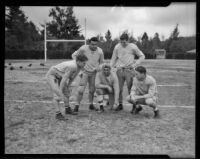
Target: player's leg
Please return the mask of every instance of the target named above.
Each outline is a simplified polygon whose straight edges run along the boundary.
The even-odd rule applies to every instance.
[[[119,84],[119,106],[114,110],[118,111],[123,109],[123,88],[125,80],[124,76],[124,72],[123,69],[121,69],[116,72],[118,78]]]
[[[149,106],[153,108],[154,112],[154,117],[156,118],[160,116],[159,114],[159,110],[156,103],[157,102],[157,98],[155,97],[151,97],[153,98],[149,98],[145,99],[145,103]]]
[[[64,116],[62,114],[60,102],[63,99],[60,97],[59,90],[59,82],[54,75],[51,74],[51,71],[49,71],[46,76],[46,79],[48,84],[50,88],[52,93],[53,93],[53,104],[55,105],[56,111],[56,119],[63,120],[65,120]]]
[[[75,105],[74,112],[78,112],[79,106],[82,100],[83,96],[83,94],[87,85],[88,80],[88,76],[84,71],[81,75],[78,88],[77,91]]]
[[[132,96],[128,95],[126,98],[127,101],[132,104],[132,108],[131,113],[133,114],[137,114],[142,110],[142,106],[139,104],[145,104],[145,100],[143,99],[138,99],[136,100],[130,97]]]
[[[77,112],[74,112],[71,108],[69,103],[69,99],[71,94],[71,90],[70,86],[66,86],[68,87],[64,86],[64,98],[65,110],[65,114],[76,115],[77,115]]]
[[[93,103],[95,90],[95,81],[96,73],[92,73],[94,74],[88,76],[88,78],[89,88],[88,86],[89,92],[88,96],[89,100],[89,109],[92,110],[98,110],[94,105]]]
[[[132,83],[134,75],[132,69],[126,69],[124,72],[125,82],[126,80],[128,92],[130,94],[131,89],[132,85]]]
[[[99,109],[100,107],[99,112],[104,112],[104,95],[106,94],[106,90],[105,89],[101,89],[100,88],[96,89],[97,100],[99,105]]]

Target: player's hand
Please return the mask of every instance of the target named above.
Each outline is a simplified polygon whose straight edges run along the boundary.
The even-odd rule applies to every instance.
[[[110,94],[111,93],[113,92],[113,91],[111,87],[109,86],[107,86],[107,88]]]

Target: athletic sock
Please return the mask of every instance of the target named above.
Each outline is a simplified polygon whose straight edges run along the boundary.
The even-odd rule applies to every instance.
[[[61,112],[60,111],[56,111],[56,115],[61,114]]]
[[[156,107],[155,106],[154,111],[158,111],[158,108]]]

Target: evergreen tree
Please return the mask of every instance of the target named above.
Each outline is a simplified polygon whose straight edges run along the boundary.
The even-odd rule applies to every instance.
[[[78,25],[78,21],[74,15],[73,8],[74,7],[63,7],[63,8],[56,6],[50,10],[49,16],[53,18],[53,20],[47,24],[48,35],[55,37],[59,39],[79,39],[80,37],[80,25]]]

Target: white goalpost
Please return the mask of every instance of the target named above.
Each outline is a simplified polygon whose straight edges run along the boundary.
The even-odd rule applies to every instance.
[[[85,28],[84,26],[85,30],[85,39],[83,40],[72,40],[58,39],[53,39],[47,40],[46,37],[46,25],[45,23],[44,34],[44,60],[46,64],[47,58],[47,42],[85,42],[85,46],[86,44],[86,17],[84,23],[85,21]]]

